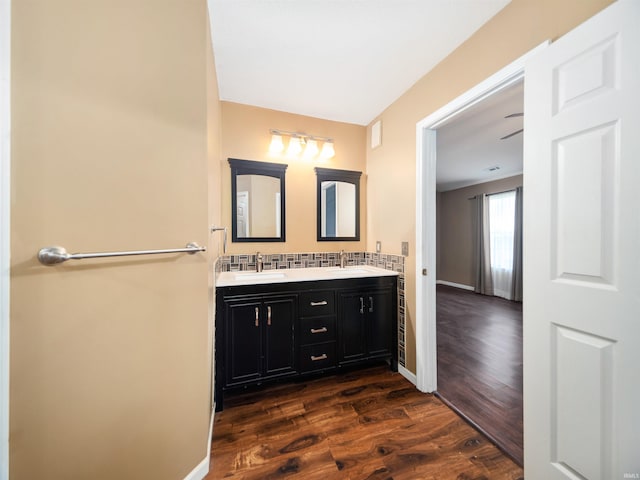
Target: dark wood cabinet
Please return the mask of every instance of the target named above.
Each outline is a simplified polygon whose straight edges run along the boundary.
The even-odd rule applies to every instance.
[[[285,378],[296,378],[303,375],[315,374],[353,366],[377,359],[388,360],[392,369],[397,372],[397,276],[374,277],[240,286],[219,287],[216,292],[216,373],[215,386],[216,410],[222,410],[224,392],[228,390]]]
[[[296,316],[296,296],[279,296],[269,298],[251,297],[225,302],[225,315],[224,330],[225,334],[224,351],[224,363],[226,367],[226,385],[230,386],[251,383],[268,378],[292,374],[296,373],[294,350],[294,320]]]
[[[296,342],[299,346],[300,373],[320,372],[333,369],[337,366],[336,347],[336,290],[319,290],[305,291],[299,295],[300,314]]]
[[[340,364],[344,365],[362,360],[364,358],[368,359],[391,356],[394,341],[396,337],[394,315],[395,306],[393,290],[389,287],[385,288],[349,290],[341,292],[339,302],[340,307],[339,338],[340,349],[339,360]]]

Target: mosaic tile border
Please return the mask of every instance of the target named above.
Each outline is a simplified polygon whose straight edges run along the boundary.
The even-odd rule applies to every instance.
[[[406,367],[406,350],[405,346],[406,334],[406,313],[405,280],[404,269],[405,257],[398,255],[384,254],[369,252],[345,252],[347,256],[347,266],[367,265],[399,272],[398,285],[398,361],[401,366]],[[262,254],[264,270],[322,267],[334,267],[340,265],[340,252],[323,252],[321,253],[292,253]],[[256,269],[256,254],[239,254],[237,255],[227,255],[219,257],[215,265],[215,273],[227,272],[252,271]]]

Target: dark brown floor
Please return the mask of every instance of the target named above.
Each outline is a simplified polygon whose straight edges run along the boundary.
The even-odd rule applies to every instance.
[[[522,345],[522,304],[438,284],[437,296],[438,393],[448,403],[475,424],[522,466],[523,463]]]
[[[272,386],[253,392],[230,395],[225,399],[225,410],[216,414],[215,419],[210,472],[206,480],[226,478],[248,479],[301,478],[308,480],[320,479],[495,480],[513,480],[522,478],[523,470],[433,395],[422,394],[400,374],[391,372],[387,366],[378,366],[350,373],[319,378],[305,382]]]

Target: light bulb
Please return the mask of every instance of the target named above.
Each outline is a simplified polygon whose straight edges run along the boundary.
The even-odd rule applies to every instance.
[[[306,141],[306,147],[304,151],[303,158],[306,160],[311,160],[317,155],[319,150],[318,147],[316,140],[310,139]]]
[[[333,144],[333,141],[326,141],[323,146],[321,151],[320,156],[323,159],[327,159],[331,158],[335,156],[335,152]]]
[[[269,152],[273,154],[277,154],[282,152],[284,149],[284,144],[282,140],[282,136],[278,134],[272,134],[272,137],[271,142],[269,148]]]
[[[291,137],[287,151],[287,155],[290,157],[294,157],[298,155],[302,150],[301,139],[297,136],[295,135]]]

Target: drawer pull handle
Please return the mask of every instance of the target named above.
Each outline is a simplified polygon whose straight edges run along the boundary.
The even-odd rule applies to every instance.
[[[258,327],[259,325],[259,307],[255,307],[255,326]]]
[[[369,308],[369,312],[371,313],[374,312],[374,301],[372,296],[370,296],[369,299],[370,304]]]
[[[313,306],[321,306],[328,305],[328,302],[325,300],[317,302],[310,302],[310,305]]]
[[[269,306],[267,307],[268,317],[267,322],[268,326],[271,326],[271,318],[272,314],[271,310],[271,306]]]
[[[312,361],[317,361],[324,360],[328,358],[326,354],[323,354],[319,356],[313,356],[313,355],[310,357]]]
[[[363,297],[361,297],[359,298],[360,302],[360,314],[364,314],[364,301]]]
[[[310,330],[312,334],[323,333],[325,333],[329,330],[325,327],[324,327],[316,329],[312,328]]]

